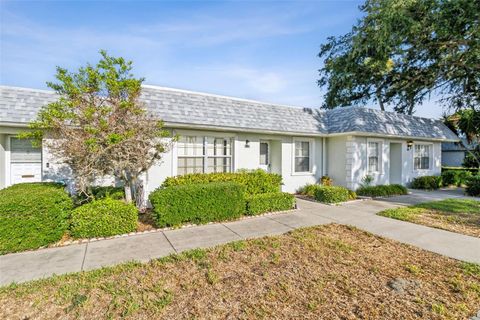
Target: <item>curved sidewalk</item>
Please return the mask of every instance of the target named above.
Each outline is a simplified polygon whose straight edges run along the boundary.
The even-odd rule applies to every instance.
[[[480,263],[480,238],[472,237],[378,216],[374,214],[384,209],[403,205],[392,199],[385,201],[376,201],[372,200],[356,201],[337,206],[331,206],[298,199],[299,210],[291,212],[260,216],[232,222],[218,223],[173,230],[163,231],[84,243],[0,256],[0,286],[15,282],[22,282],[54,275],[89,270],[134,260],[144,261],[195,248],[206,248],[237,240],[281,234],[297,228],[332,223],[337,223],[351,225],[378,235],[412,245],[453,258],[470,262]]]

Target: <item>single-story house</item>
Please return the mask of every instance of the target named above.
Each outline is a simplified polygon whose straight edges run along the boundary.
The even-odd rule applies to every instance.
[[[465,158],[469,150],[472,151],[475,149],[476,145],[474,144],[469,144],[466,139],[462,138],[462,143],[456,142],[446,142],[442,143],[442,166],[447,167],[462,167]]]
[[[150,112],[164,121],[165,126],[180,137],[163,159],[145,174],[144,185],[147,194],[159,186],[166,177],[196,172],[231,172],[241,169],[261,169],[282,175],[286,192],[293,192],[303,185],[318,182],[322,176],[329,175],[335,183],[355,190],[366,175],[373,176],[375,184],[408,184],[414,177],[426,175],[439,175],[441,171],[442,142],[454,142],[460,139],[440,121],[359,107],[338,108],[333,110],[325,110],[287,106],[203,93],[145,85],[143,89],[142,98]],[[69,169],[51,156],[46,147],[35,150],[28,141],[16,139],[15,135],[24,130],[42,106],[56,99],[56,95],[50,91],[14,87],[0,86],[0,189],[19,182],[47,181],[69,181]]]

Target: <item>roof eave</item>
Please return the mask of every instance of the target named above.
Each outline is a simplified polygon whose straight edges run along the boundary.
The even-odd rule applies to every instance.
[[[403,135],[386,134],[382,133],[363,132],[361,131],[348,131],[350,132],[332,133],[328,134],[328,136],[339,136],[348,135],[365,136],[380,137],[397,138],[416,140],[432,141],[441,142],[456,142],[460,141],[460,138],[456,139],[440,138],[411,136]]]

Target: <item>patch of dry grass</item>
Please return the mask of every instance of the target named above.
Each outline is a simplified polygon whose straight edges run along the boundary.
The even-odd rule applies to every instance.
[[[72,319],[76,318],[89,319],[123,318],[138,319],[216,318],[339,319],[409,319],[413,318],[436,319],[448,318],[465,319],[477,312],[480,305],[480,274],[478,265],[466,264],[389,240],[380,238],[359,230],[339,225],[329,225],[297,230],[285,235],[232,243],[209,250],[195,250],[143,264],[132,263],[110,268],[58,277],[0,289],[0,318],[5,319]],[[402,290],[395,290],[394,283],[403,283]]]
[[[472,236],[476,237],[480,237],[480,202],[474,200],[464,199],[444,199],[446,200],[436,201],[419,204],[415,206],[390,209],[378,213],[379,215],[432,227]]]

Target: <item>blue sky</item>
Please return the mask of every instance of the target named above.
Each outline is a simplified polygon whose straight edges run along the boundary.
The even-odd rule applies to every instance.
[[[164,1],[10,1],[1,0],[0,84],[47,89],[45,82],[52,80],[57,65],[73,70],[88,62],[95,62],[99,59],[98,50],[105,49],[112,55],[121,56],[134,61],[134,75],[146,78],[146,83],[150,84],[239,97],[291,105],[314,107],[321,105],[323,92],[316,84],[321,61],[317,56],[320,44],[329,36],[346,33],[360,16],[359,6],[361,1]],[[418,110],[417,115],[432,117],[441,116],[441,108],[431,102]]]

